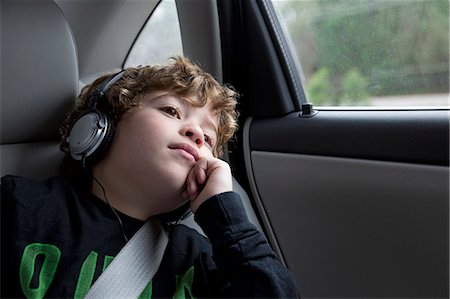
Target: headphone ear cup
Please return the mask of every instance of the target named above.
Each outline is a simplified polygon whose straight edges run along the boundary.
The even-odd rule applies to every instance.
[[[106,114],[96,109],[92,109],[87,111],[81,115],[74,124],[66,141],[68,142],[70,153],[73,159],[77,160],[88,159],[92,161],[103,155],[111,142],[114,134],[114,131],[112,123]]]

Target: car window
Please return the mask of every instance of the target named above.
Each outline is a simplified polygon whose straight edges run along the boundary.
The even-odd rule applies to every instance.
[[[162,64],[167,62],[168,58],[178,55],[183,55],[181,35],[175,0],[163,0],[156,8],[144,27],[131,50],[125,63],[125,67],[153,64]]]
[[[364,0],[299,0],[273,0],[273,5],[284,31],[293,55],[297,62],[297,66],[308,100],[317,106],[448,106],[449,88],[449,2],[445,0],[382,0],[378,1]]]

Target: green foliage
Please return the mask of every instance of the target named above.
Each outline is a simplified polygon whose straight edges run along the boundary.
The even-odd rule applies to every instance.
[[[326,69],[328,73],[328,87],[322,89],[331,89],[333,94],[342,94],[339,98],[331,99],[335,103],[339,103],[342,98],[348,98],[351,93],[347,88],[359,80],[367,89],[360,94],[378,95],[449,92],[449,1],[445,0],[326,0],[303,1],[291,0],[274,2],[286,26],[302,66],[303,73],[308,82],[308,92],[320,101],[327,97],[311,91],[310,84],[320,86],[315,76],[325,76],[316,71]],[[353,70],[358,69],[359,77]],[[318,104],[312,97],[312,102]]]
[[[333,103],[332,92],[332,86],[330,80],[329,72],[326,68],[322,68],[316,72],[310,79],[307,84],[306,90],[309,98],[311,102],[317,105],[330,105]]]
[[[369,95],[368,90],[368,83],[365,77],[361,75],[359,71],[355,69],[353,69],[346,73],[343,79],[342,86],[342,103],[347,104],[367,104]]]
[[[320,105],[351,105],[358,104],[360,105],[367,104],[369,95],[368,88],[368,81],[357,69],[353,69],[347,72],[343,77],[342,82],[332,82],[329,71],[325,68],[322,68],[315,72],[307,83],[306,88],[308,97],[313,104]]]

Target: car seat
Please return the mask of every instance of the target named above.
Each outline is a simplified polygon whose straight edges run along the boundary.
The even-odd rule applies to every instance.
[[[53,1],[48,0],[30,1],[2,0],[1,7],[1,40],[2,44],[1,59],[1,77],[0,168],[0,175],[13,174],[39,179],[44,179],[52,175],[58,174],[64,155],[59,149],[59,140],[58,127],[60,122],[73,103],[78,91],[78,70],[76,46],[71,30],[59,8]]]

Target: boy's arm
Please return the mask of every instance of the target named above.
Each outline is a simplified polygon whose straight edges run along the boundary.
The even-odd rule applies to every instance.
[[[248,219],[239,195],[232,191],[232,180],[230,168],[226,162],[215,158],[201,158],[193,168],[188,176],[186,183],[187,190],[185,196],[191,199],[191,208],[195,214],[195,219],[207,235],[212,245],[214,261],[228,287],[222,293],[213,295],[229,297],[297,297],[298,293],[293,276],[276,258],[275,254],[270,247],[265,238]]]
[[[195,215],[195,219],[207,235],[212,245],[214,261],[221,274],[219,276],[224,280],[221,285],[229,285],[219,293],[210,295],[222,297],[264,297],[291,298],[299,296],[293,276],[276,258],[275,254],[270,247],[265,238],[248,219],[238,193],[228,192],[213,196],[202,204],[198,209]]]

